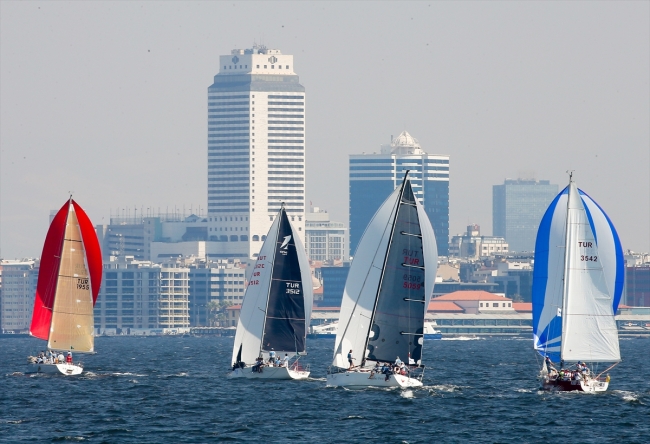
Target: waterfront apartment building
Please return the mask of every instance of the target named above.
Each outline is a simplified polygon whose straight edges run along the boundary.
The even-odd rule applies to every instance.
[[[440,256],[447,256],[449,252],[449,155],[430,155],[423,151],[418,141],[404,130],[398,137],[392,140],[390,145],[382,145],[380,154],[349,155],[349,208],[350,254],[353,255],[366,227],[379,207],[395,188],[401,185],[406,171],[410,171],[409,175],[414,193],[423,205],[433,227]]]
[[[502,185],[493,185],[493,236],[505,238],[511,252],[533,251],[537,232],[541,218],[549,205],[558,193],[558,185],[552,184],[547,180],[521,179],[514,180],[506,179]]]
[[[305,231],[305,247],[308,258],[313,261],[325,261],[346,260],[346,229],[343,223],[330,221],[329,213],[315,206],[310,212],[306,214]]]
[[[458,257],[468,259],[476,259],[498,255],[506,255],[508,252],[508,245],[504,238],[491,236],[482,236],[480,233],[480,226],[476,224],[468,225],[466,234],[460,234],[452,237],[450,242],[449,253],[449,257]]]
[[[3,260],[0,265],[1,269],[2,285],[0,289],[0,325],[3,332],[24,332],[28,331],[30,326],[38,275],[38,271],[39,261],[31,259],[25,259],[23,260]]]
[[[218,302],[224,304],[241,305],[246,287],[245,264],[238,261],[221,260],[216,262],[197,261],[189,266],[189,292],[190,326],[211,326],[210,302]]]
[[[261,45],[255,45],[250,49],[235,49],[228,55],[220,56],[219,73],[214,76],[214,82],[208,89],[208,236],[214,235],[218,241],[228,245],[229,257],[255,257],[260,249],[270,227],[283,202],[289,218],[304,240],[305,208],[305,90],[294,70],[293,56]]]
[[[138,261],[129,256],[105,263],[100,292],[95,308],[95,326],[100,334],[107,332],[113,333],[133,328],[140,329],[156,329],[189,327],[189,269],[172,263],[162,265],[144,261]]]

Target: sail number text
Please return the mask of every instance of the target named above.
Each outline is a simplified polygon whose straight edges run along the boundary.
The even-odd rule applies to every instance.
[[[78,278],[77,281],[77,289],[84,290],[90,290],[89,279],[87,278]]]
[[[286,294],[300,295],[300,284],[296,282],[286,282]]]
[[[597,256],[593,255],[581,255],[580,258],[581,261],[587,261],[596,262],[597,260]],[[578,246],[584,248],[593,248],[593,242],[591,241],[578,241]]]
[[[419,265],[420,261],[419,257],[418,259],[419,252],[416,250],[407,249],[403,249],[404,263],[406,265]]]
[[[403,277],[403,288],[407,289],[418,290],[421,288],[422,284],[421,285],[422,276],[418,275],[404,274]]]

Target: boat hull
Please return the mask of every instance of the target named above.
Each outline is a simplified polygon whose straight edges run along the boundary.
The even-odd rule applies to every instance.
[[[251,367],[246,367],[242,369],[238,368],[228,374],[228,377],[233,378],[262,379],[285,380],[298,380],[307,379],[310,373],[309,371],[295,370],[285,367],[264,367],[262,372],[253,372]]]
[[[574,380],[547,380],[543,382],[542,389],[552,391],[571,391],[594,392],[604,392],[608,389],[609,381],[602,381],[594,379],[587,379],[578,381]]]
[[[338,373],[331,373],[327,375],[327,386],[354,387],[398,387],[402,388],[419,387],[423,385],[420,380],[401,375],[390,375],[387,380],[384,374],[375,374],[371,377],[370,372],[354,371],[347,371]]]
[[[83,371],[83,367],[77,365],[65,363],[59,364],[45,364],[29,363],[27,373],[37,373],[50,374],[54,375],[59,374],[67,376],[72,376],[81,374]]]

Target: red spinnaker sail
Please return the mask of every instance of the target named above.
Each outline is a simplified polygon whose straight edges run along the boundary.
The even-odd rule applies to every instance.
[[[100,245],[95,231],[91,222],[85,212],[72,198],[58,211],[51,224],[46,237],[41,257],[37,286],[30,330],[30,335],[44,340],[48,340],[57,281],[64,235],[70,204],[74,206],[81,232],[91,281],[93,300],[93,306],[96,301],[100,288],[103,269]]]
[[[48,340],[56,287],[62,247],[66,224],[68,215],[69,201],[63,205],[54,218],[51,224],[46,237],[41,257],[37,286],[30,330],[31,335],[44,340]]]

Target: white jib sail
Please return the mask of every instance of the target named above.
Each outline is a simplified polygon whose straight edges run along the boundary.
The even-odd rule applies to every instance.
[[[255,359],[259,357],[264,326],[265,313],[268,299],[268,292],[272,275],[272,268],[276,247],[278,228],[281,217],[276,217],[269,231],[268,236],[261,249],[250,276],[242,304],[233,347],[233,351],[231,363],[235,363],[241,348],[241,361],[248,364],[254,363]]]
[[[608,290],[595,237],[582,202],[575,184],[571,181],[569,191],[566,245],[563,322],[561,356],[567,361],[610,362],[620,361],[620,354],[617,331],[612,305],[612,295]]]
[[[347,358],[348,352],[352,350],[355,365],[360,365],[365,356],[365,346],[380,279],[390,236],[392,223],[402,187],[397,187],[381,206],[367,227],[358,246],[348,274],[342,301],[332,365],[341,368],[345,368],[349,366]]]

